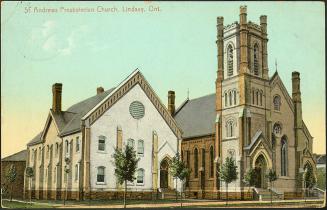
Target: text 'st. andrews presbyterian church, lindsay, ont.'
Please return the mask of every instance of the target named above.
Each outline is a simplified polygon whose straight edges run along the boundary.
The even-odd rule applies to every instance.
[[[35,175],[29,184],[29,179],[25,179],[25,191],[37,199],[64,199],[66,187],[68,199],[79,199],[99,198],[108,199],[122,196],[123,188],[117,183],[112,162],[112,155],[115,147],[122,148],[125,144],[133,145],[140,159],[136,173],[137,180],[128,184],[128,191],[131,197],[148,198],[155,194],[175,189],[175,182],[169,170],[169,162],[176,153],[180,153],[187,166],[192,170],[185,184],[186,196],[200,198],[224,198],[226,192],[225,183],[221,181],[217,172],[228,156],[233,157],[238,167],[238,179],[230,184],[228,190],[231,197],[242,199],[249,199],[253,194],[244,183],[244,175],[250,168],[254,169],[257,177],[255,187],[259,190],[267,190],[269,184],[265,175],[269,169],[274,169],[279,177],[274,183],[273,190],[287,198],[302,196],[303,181],[302,174],[309,166],[315,171],[315,165],[312,156],[312,137],[302,119],[302,111],[300,85],[300,74],[292,71],[292,96],[288,93],[276,71],[271,78],[268,74],[267,53],[267,16],[260,16],[260,26],[247,20],[246,6],[240,6],[240,21],[224,27],[223,17],[217,17],[217,33],[218,66],[215,93],[194,99],[187,99],[175,110],[175,91],[168,91],[168,109],[161,101],[146,79],[138,69],[134,71],[116,87],[105,91],[101,87],[97,89],[97,94],[69,107],[66,111],[61,110],[62,96],[62,84],[57,83],[52,86],[53,105],[49,112],[45,125],[41,132],[27,144],[28,152],[27,165],[33,167]],[[176,187],[180,190],[180,182]],[[64,172],[69,167],[69,173]]]

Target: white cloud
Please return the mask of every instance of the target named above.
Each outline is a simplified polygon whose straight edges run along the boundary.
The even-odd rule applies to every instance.
[[[42,27],[32,29],[30,38],[28,42],[29,46],[34,46],[39,45],[42,51],[38,53],[47,53],[53,55],[60,55],[67,56],[72,54],[75,48],[83,44],[82,40],[85,34],[89,31],[89,27],[86,25],[81,25],[77,27],[73,28],[69,30],[64,30],[64,28],[60,26],[57,22],[50,20],[43,22]]]

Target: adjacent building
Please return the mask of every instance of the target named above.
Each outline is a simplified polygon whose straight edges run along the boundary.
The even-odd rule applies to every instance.
[[[10,191],[13,190],[12,194],[13,198],[18,199],[23,199],[24,195],[24,171],[25,173],[27,155],[27,151],[26,149],[9,156],[2,159],[1,162],[1,184],[2,194],[3,198],[9,198],[10,195]],[[7,172],[11,166],[12,165],[15,167],[17,175],[16,174],[16,179],[12,184],[12,185],[7,181],[6,176]]]

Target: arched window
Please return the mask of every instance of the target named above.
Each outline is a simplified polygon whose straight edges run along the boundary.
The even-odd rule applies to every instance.
[[[65,141],[66,149],[66,153],[68,156],[69,152],[69,144],[68,140]]]
[[[228,120],[226,124],[227,130],[227,137],[233,137],[234,135],[234,124],[233,120],[229,120],[229,122]]]
[[[280,111],[281,101],[280,97],[281,96],[277,95],[275,97],[274,95],[273,102],[274,106],[274,110]]]
[[[144,153],[144,141],[142,140],[138,140],[138,153],[139,155],[143,155]]]
[[[229,45],[227,49],[227,71],[228,69],[227,74],[228,76],[232,76],[233,74],[233,49],[232,45]]]
[[[233,105],[232,104],[232,91],[229,91],[229,95],[228,93],[229,97],[229,106]]]
[[[41,160],[41,148],[40,146],[38,152],[39,150],[39,154],[38,159]]]
[[[144,184],[144,169],[140,168],[142,169],[138,169],[137,172],[137,184]]]
[[[213,177],[214,173],[214,153],[213,146],[211,146],[210,149],[210,177]]]
[[[253,88],[252,93],[252,104],[255,104],[255,90]]]
[[[127,144],[128,146],[134,148],[134,140],[132,139],[128,139]]]
[[[237,95],[236,97],[236,91],[234,89],[233,93],[234,105],[236,105],[236,99]]]
[[[205,153],[206,153],[204,148],[202,148],[202,167],[205,168],[205,158],[206,160]]]
[[[228,105],[227,102],[228,104],[228,99],[227,92],[225,92],[225,107],[229,106]]]
[[[259,97],[259,91],[257,89],[256,94],[256,105],[258,105]]]
[[[196,147],[194,150],[194,177],[197,178],[198,176],[198,150]]]
[[[282,131],[281,125],[279,123],[275,123],[273,127],[273,130],[274,134],[278,136],[279,135],[281,135]]]
[[[79,152],[80,148],[80,142],[79,137],[76,137],[76,152]]]
[[[56,143],[55,152],[56,158],[58,155],[59,146],[58,143]]]
[[[263,95],[261,91],[260,90],[259,95],[260,106],[262,106],[262,95]]]
[[[56,182],[57,174],[57,166],[55,166],[54,171],[54,176],[53,174],[54,180],[54,184]]]
[[[281,176],[287,176],[287,164],[288,166],[287,161],[288,161],[287,158],[287,140],[286,136],[283,136],[281,140]]]
[[[78,164],[75,164],[75,181],[79,180],[78,179],[79,173],[79,169]]]
[[[254,53],[253,51],[254,59],[254,73],[257,77],[259,74],[259,66],[258,62],[259,56],[259,48],[257,42],[254,46]]]
[[[104,183],[105,177],[105,167],[103,166],[99,166],[97,169],[97,182]]]

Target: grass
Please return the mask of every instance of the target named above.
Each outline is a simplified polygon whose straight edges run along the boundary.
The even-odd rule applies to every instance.
[[[11,201],[3,200],[2,203],[3,207],[12,208],[42,208],[40,209],[49,208],[54,208],[53,206],[45,204],[39,203],[32,203],[32,204],[21,202],[15,201]]]

